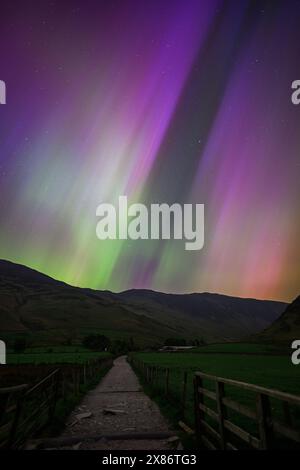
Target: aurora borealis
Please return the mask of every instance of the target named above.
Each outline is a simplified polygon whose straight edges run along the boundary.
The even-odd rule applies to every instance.
[[[117,291],[133,288],[147,288],[169,292],[215,292],[245,297],[291,300],[299,294],[300,262],[299,242],[300,238],[299,204],[300,196],[300,108],[291,103],[291,83],[300,77],[300,1],[172,0],[44,1],[0,2],[0,79],[6,82],[7,103],[0,107],[0,258],[24,264],[72,285]],[[130,202],[153,203],[205,203],[205,246],[200,252],[185,251],[179,240],[98,240],[96,236],[96,208],[100,202],[115,203],[120,195],[127,195]]]

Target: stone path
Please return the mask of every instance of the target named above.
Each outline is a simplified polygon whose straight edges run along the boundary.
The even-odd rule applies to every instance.
[[[67,447],[78,449],[110,449],[133,450],[139,449],[148,450],[162,450],[176,448],[179,444],[175,437],[169,437],[173,434],[169,425],[161,414],[157,406],[142,390],[136,375],[126,360],[126,355],[114,360],[114,365],[94,390],[90,391],[84,398],[80,405],[72,412],[67,421],[66,427],[60,438],[72,438],[96,435],[109,436],[100,439],[80,440],[75,444]],[[121,438],[126,435],[126,439]]]

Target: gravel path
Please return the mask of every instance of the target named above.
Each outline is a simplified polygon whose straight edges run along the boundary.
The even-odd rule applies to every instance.
[[[114,365],[94,390],[90,391],[84,398],[80,405],[72,412],[67,421],[65,429],[61,437],[70,437],[94,435],[128,434],[127,435],[171,432],[170,427],[161,414],[156,404],[147,396],[143,392],[136,375],[126,360],[126,355],[114,360]],[[172,439],[151,439],[146,436],[144,440],[133,438],[126,440],[121,439],[113,440],[104,439],[93,441],[81,441],[72,448],[82,449],[112,449],[133,450],[137,449],[152,450],[161,450],[174,448],[179,443]]]

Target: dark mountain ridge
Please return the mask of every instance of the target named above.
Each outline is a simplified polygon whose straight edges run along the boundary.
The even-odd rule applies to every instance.
[[[245,336],[257,333],[268,326],[279,317],[287,304],[273,301],[237,298],[224,295],[205,293],[179,294],[168,294],[147,290],[130,290],[119,293],[74,287],[51,278],[30,268],[0,259],[0,332],[18,332],[56,335],[58,340],[70,336],[80,337],[90,332],[98,331],[109,336],[122,338],[132,336],[139,339],[142,344],[158,344],[168,337],[203,338],[207,341],[217,341],[238,340]]]
[[[279,342],[290,343],[296,339],[300,339],[300,296],[298,296],[292,303],[288,305],[282,314],[268,327],[262,332],[257,335],[258,338],[265,341]]]

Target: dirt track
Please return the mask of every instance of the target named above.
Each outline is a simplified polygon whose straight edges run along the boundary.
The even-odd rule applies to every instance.
[[[114,361],[114,365],[97,387],[86,395],[81,403],[71,414],[66,424],[66,428],[61,437],[69,437],[99,435],[127,435],[127,440],[120,437],[116,440],[103,438],[89,441],[81,440],[72,448],[87,449],[112,449],[133,450],[137,449],[152,450],[161,450],[173,448],[175,444],[170,442],[167,438],[161,439],[150,438],[152,433],[171,433],[170,427],[161,414],[159,409],[153,401],[143,393],[137,377],[123,355]],[[145,439],[133,438],[145,433]],[[79,417],[86,413],[88,417]]]

